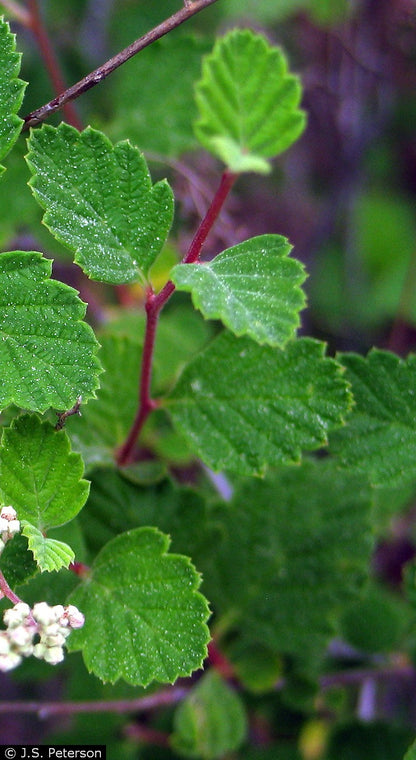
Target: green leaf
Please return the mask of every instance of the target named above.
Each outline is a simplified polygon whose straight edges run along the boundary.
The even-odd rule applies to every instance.
[[[151,681],[174,682],[179,676],[188,676],[194,670],[201,667],[206,651],[209,633],[206,623],[209,612],[206,600],[197,590],[200,584],[200,579],[189,559],[181,555],[167,554],[169,538],[154,528],[138,528],[117,536],[104,547],[94,561],[89,578],[80,585],[70,597],[70,602],[81,608],[86,618],[85,627],[72,633],[69,642],[71,650],[81,649],[87,669],[105,681],[116,682],[120,677],[132,684],[147,686]]]
[[[64,567],[67,568],[74,559],[75,555],[72,549],[66,543],[45,537],[43,533],[25,520],[22,520],[22,534],[28,538],[28,546],[41,572],[48,571],[57,571]]]
[[[368,575],[369,562],[374,542],[371,521],[371,492],[365,478],[338,470],[332,460],[305,461],[298,467],[282,467],[262,480],[244,479],[240,482],[231,503],[219,507],[213,517],[223,538],[212,545],[211,556],[203,557],[197,562],[204,576],[204,590],[213,606],[218,629],[230,635],[231,643],[227,655],[239,659],[238,650],[248,646],[269,647],[272,652],[294,655],[310,663],[314,657],[322,654],[329,640],[337,629],[337,621],[347,605],[357,597]]]
[[[17,115],[22,102],[26,83],[19,79],[18,75],[20,70],[21,54],[16,52],[15,35],[10,32],[9,24],[0,16],[0,161],[5,157],[19,136],[23,122]],[[4,167],[0,165],[0,177],[4,171]]]
[[[37,565],[32,555],[28,550],[28,541],[20,532],[11,539],[6,544],[0,558],[0,568],[6,579],[10,587],[14,589],[19,585],[24,584],[38,572]]]
[[[268,465],[300,461],[301,450],[316,449],[325,445],[328,431],[341,425],[350,405],[349,393],[339,365],[335,361],[324,356],[325,344],[309,339],[300,339],[289,343],[284,351],[258,345],[247,338],[237,338],[225,331],[201,353],[186,368],[172,394],[164,403],[174,423],[189,442],[195,454],[214,470],[227,469],[243,474],[263,474]]]
[[[264,235],[250,239],[219,254],[212,262],[205,264],[178,264],[171,272],[171,278],[179,290],[191,292],[194,306],[200,309],[206,319],[219,319],[237,336],[248,335],[258,343],[282,347],[293,336],[300,322],[298,313],[305,305],[305,297],[299,286],[306,279],[303,267],[298,261],[288,258],[291,247],[286,239],[278,235]]]
[[[127,136],[145,152],[151,151],[162,156],[176,157],[198,146],[193,131],[192,124],[196,114],[193,86],[200,73],[202,55],[211,49],[211,41],[183,34],[165,37],[141,51],[140,55],[134,57],[124,66],[114,73],[112,100],[115,112],[115,120],[109,127],[111,137],[121,139]]]
[[[416,740],[411,746],[404,757],[404,760],[416,760]]]
[[[10,427],[3,430],[0,450],[0,490],[3,502],[14,507],[20,520],[26,520],[41,531],[69,522],[82,508],[88,496],[90,483],[82,479],[83,471],[83,463],[81,457],[70,450],[70,442],[64,430],[57,431],[47,422],[41,422],[36,415],[24,415],[15,420]]]
[[[81,416],[72,417],[67,426],[73,448],[81,453],[87,468],[96,465],[108,465],[114,463],[114,450],[123,443],[133,421],[137,406],[137,393],[139,372],[141,359],[141,346],[139,341],[125,336],[100,336],[101,346],[99,355],[104,371],[101,384],[95,401],[82,408]]]
[[[244,707],[240,698],[237,694],[221,677],[217,672],[210,670],[204,675],[177,709],[174,718],[174,732],[171,739],[172,745],[175,751],[186,757],[208,760],[218,760],[228,753],[237,750],[246,738],[247,728],[247,721]]]
[[[95,355],[98,345],[92,330],[82,319],[85,313],[85,304],[78,298],[75,290],[62,283],[49,279],[53,262],[44,259],[40,253],[15,251],[0,254],[0,330],[2,339],[0,343],[0,367],[2,380],[0,388],[0,409],[13,403],[21,407],[35,411],[43,412],[49,407],[60,409],[70,409],[80,395],[86,400],[94,396],[98,385],[99,363]]]
[[[366,358],[355,354],[340,354],[338,359],[346,368],[346,377],[351,384],[355,403],[347,426],[331,438],[331,450],[339,456],[340,463],[344,466],[368,475],[374,486],[399,487],[416,478],[416,461],[415,457],[416,435],[416,398],[415,394],[416,356],[409,356],[407,360],[401,360],[394,354],[384,351],[373,349]]]
[[[75,261],[90,278],[115,284],[145,280],[148,271],[164,244],[173,219],[173,195],[170,187],[164,179],[153,186],[144,156],[126,140],[113,146],[104,134],[89,127],[81,133],[63,122],[58,128],[45,125],[31,134],[27,161],[33,175],[30,184],[36,199],[46,211],[42,221],[57,239],[75,251]]]
[[[203,76],[196,86],[196,99],[200,117],[195,124],[195,132],[202,145],[223,160],[230,170],[236,173],[247,171],[266,173],[270,171],[269,159],[286,150],[301,134],[305,125],[305,113],[299,109],[301,87],[298,77],[288,73],[286,60],[281,50],[271,46],[264,37],[249,30],[237,30],[232,31],[216,42],[213,52],[203,60]]]

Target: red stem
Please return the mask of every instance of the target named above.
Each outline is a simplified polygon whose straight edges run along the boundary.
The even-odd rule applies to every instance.
[[[16,604],[22,601],[12,590],[9,586],[2,572],[0,570],[0,590],[4,596],[15,604]]]
[[[45,26],[44,26],[37,0],[29,0],[30,20],[30,27],[37,41],[41,55],[52,84],[55,95],[58,95],[64,91],[66,86],[61,71],[59,63],[52,46]],[[63,112],[66,120],[79,130],[83,130],[83,125],[79,118],[74,105],[70,102],[63,105]]]
[[[117,453],[116,459],[119,466],[124,466],[130,461],[137,439],[150,412],[158,406],[157,402],[151,398],[150,389],[155,339],[159,314],[175,290],[175,284],[169,280],[160,292],[156,296],[150,288],[147,295],[146,308],[147,317],[139,391],[139,407],[133,424],[126,440]],[[182,263],[194,263],[198,261],[204,244],[208,235],[214,224],[238,175],[225,171],[221,178],[220,184],[208,209],[194,237]]]

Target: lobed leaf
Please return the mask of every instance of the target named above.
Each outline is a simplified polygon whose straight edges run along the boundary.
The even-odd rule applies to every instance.
[[[262,235],[248,240],[225,251],[206,264],[178,264],[171,272],[171,277],[178,290],[191,292],[194,305],[208,319],[219,319],[237,336],[248,335],[258,343],[282,347],[293,336],[299,324],[299,312],[305,305],[305,297],[300,287],[305,278],[303,266],[298,261],[288,258],[291,247],[286,239],[278,235]]]
[[[344,466],[367,475],[374,486],[399,487],[416,479],[416,461],[415,457],[416,435],[416,355],[411,355],[405,361],[390,352],[374,349],[365,358],[353,353],[339,355],[339,360],[346,368],[346,377],[351,384],[355,404],[346,427],[332,436],[330,448],[339,458],[340,463]]]
[[[20,70],[21,54],[16,52],[15,35],[11,33],[9,24],[0,16],[0,161],[5,157],[19,136],[23,121],[17,114],[22,102],[26,83],[19,79],[18,75]],[[0,177],[4,171],[4,167],[0,165]]]
[[[171,738],[173,748],[182,756],[194,758],[204,758],[204,760],[219,760],[229,753],[237,750],[244,741],[247,733],[247,719],[243,704],[239,696],[221,677],[216,671],[210,670],[200,679],[177,709],[174,718],[174,732]]]
[[[335,361],[324,356],[324,343],[304,338],[289,343],[284,351],[259,345],[247,338],[237,338],[225,331],[188,365],[165,405],[175,425],[185,437],[195,454],[214,470],[227,469],[243,474],[262,475],[268,466],[299,461],[302,449],[309,450],[316,449],[326,444],[328,432],[341,425],[350,405],[350,394],[340,366]]]
[[[98,385],[99,363],[95,355],[99,347],[92,330],[82,319],[85,313],[85,304],[78,298],[75,290],[64,284],[50,279],[52,262],[44,258],[41,253],[16,251],[0,254],[0,369],[2,380],[0,387],[0,409],[13,403],[21,407],[35,411],[43,412],[49,407],[60,409],[70,409],[80,395],[85,401],[94,396]]]
[[[0,492],[3,503],[13,505],[20,520],[26,520],[41,531],[64,524],[72,519],[81,509],[85,503],[89,492],[89,483],[83,479],[83,463],[79,454],[71,452],[69,440],[64,430],[56,431],[49,422],[43,422],[35,415],[24,415],[14,420],[11,426],[3,430],[0,449]]]
[[[197,137],[203,146],[221,159],[231,171],[236,173],[249,171],[267,174],[270,170],[269,159],[286,150],[301,134],[305,125],[305,114],[299,107],[301,96],[301,86],[298,77],[288,72],[285,56],[280,49],[272,47],[264,37],[249,30],[236,29],[217,41],[211,54],[203,60],[202,77],[196,86],[196,100],[200,115],[194,126]]]
[[[75,128],[63,123],[57,128],[45,125],[30,134],[27,162],[33,176],[29,183],[35,197],[46,212],[42,220],[53,235],[75,252],[75,261],[91,279],[117,284],[145,280],[149,269],[159,253],[165,241],[173,219],[173,194],[165,179],[153,185],[144,156],[126,140],[113,146],[104,134],[89,127],[80,133]]]
[[[298,467],[283,467],[267,475],[264,480],[243,479],[238,485],[231,503],[219,507],[213,516],[223,538],[212,545],[210,556],[198,562],[204,577],[204,591],[211,600],[219,630],[226,630],[232,647],[227,654],[239,660],[239,652],[248,646],[267,647],[276,654],[291,654],[302,660],[321,655],[337,628],[337,623],[347,604],[357,598],[368,575],[368,568],[374,540],[371,521],[371,491],[365,477],[338,470],[335,461],[328,460],[305,461]],[[270,657],[270,670],[276,669]]]
[[[22,523],[23,530],[22,531],[23,535],[28,538],[28,547],[31,552],[41,572],[48,571],[48,572],[57,571],[64,567],[68,568],[71,562],[73,562],[75,555],[72,549],[66,543],[45,537],[44,534],[24,519]]]
[[[137,528],[117,536],[101,550],[93,563],[90,576],[70,595],[70,602],[81,608],[86,618],[85,627],[72,633],[69,642],[71,650],[81,649],[87,669],[105,681],[116,682],[120,677],[131,684],[147,686],[151,681],[172,682],[200,667],[205,656],[209,633],[206,623],[209,612],[207,602],[197,590],[200,584],[200,578],[189,559],[181,555],[167,554],[169,538],[154,528]]]

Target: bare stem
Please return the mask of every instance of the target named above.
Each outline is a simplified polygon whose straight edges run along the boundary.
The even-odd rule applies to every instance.
[[[65,104],[75,99],[102,81],[112,72],[140,51],[165,35],[205,8],[218,1],[216,0],[194,0],[193,4],[188,4],[123,50],[74,85],[63,91],[56,97],[48,103],[27,115],[24,120],[23,131],[30,127],[38,125],[55,112],[63,108]]]
[[[122,466],[127,464],[131,458],[137,439],[150,412],[157,407],[157,402],[151,398],[150,389],[154,348],[158,320],[161,310],[173,294],[175,287],[172,281],[168,281],[161,291],[156,296],[150,288],[147,296],[146,309],[147,319],[141,371],[139,386],[139,404],[136,416],[127,438],[117,455],[117,465]],[[215,222],[238,175],[225,171],[221,178],[220,184],[208,209],[191,243],[189,250],[183,259],[183,263],[195,263],[199,258],[206,239]]]
[[[9,713],[36,713],[40,717],[45,719],[53,715],[65,715],[85,713],[102,713],[106,712],[123,713],[146,711],[154,709],[179,702],[187,695],[188,690],[182,687],[173,687],[148,696],[129,700],[66,702],[61,703],[36,701],[29,702],[9,701],[0,702],[0,714]]]
[[[46,28],[43,21],[38,4],[38,0],[29,0],[30,21],[29,26],[36,40],[43,60],[54,90],[55,94],[58,95],[64,91],[66,86],[63,77],[58,59],[53,48]],[[63,105],[63,112],[66,120],[78,129],[81,130],[83,126],[72,103],[68,102]]]

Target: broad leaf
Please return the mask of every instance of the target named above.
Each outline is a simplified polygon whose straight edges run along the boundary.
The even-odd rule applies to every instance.
[[[15,35],[10,32],[9,24],[0,16],[0,161],[5,157],[19,136],[23,122],[17,115],[22,102],[26,84],[18,78],[20,68],[21,54],[16,52]],[[4,167],[0,166],[0,176],[4,171]]]
[[[365,478],[340,471],[332,460],[305,461],[298,467],[281,468],[262,480],[244,479],[239,485],[231,503],[218,508],[213,518],[221,530],[223,540],[212,545],[210,558],[197,562],[204,576],[204,590],[213,605],[219,630],[229,631],[231,643],[230,656],[237,656],[243,645],[269,647],[273,652],[293,654],[302,659],[322,654],[327,643],[336,630],[336,624],[346,605],[357,597],[367,576],[373,541],[371,518],[371,493]],[[270,659],[270,668],[274,670],[276,664]]]
[[[248,335],[260,344],[282,346],[293,336],[299,324],[299,311],[305,306],[305,296],[299,287],[305,278],[303,266],[297,261],[288,257],[291,247],[286,239],[278,235],[263,235],[246,241],[219,254],[212,262],[205,264],[180,264],[173,268],[170,276],[178,289],[191,292],[194,305],[209,319],[219,319],[237,336]]]
[[[194,453],[215,470],[228,469],[243,474],[263,474],[268,465],[300,461],[301,450],[316,449],[326,444],[328,431],[340,426],[349,408],[350,400],[347,385],[336,362],[324,356],[325,344],[309,339],[299,339],[288,344],[285,351],[261,346],[246,338],[238,339],[224,330],[185,370],[172,394],[165,404],[175,424],[188,441]]]
[[[74,559],[75,555],[72,549],[66,543],[45,537],[43,533],[25,520],[22,521],[22,534],[28,538],[28,546],[41,572],[48,571],[48,572],[57,571],[64,567],[67,568]]]
[[[216,671],[210,670],[201,678],[175,712],[174,721],[174,732],[171,739],[173,748],[183,756],[208,760],[218,760],[230,752],[237,750],[246,738],[247,728],[247,720],[243,704],[239,696],[221,677]]]
[[[416,479],[416,460],[415,456],[416,434],[416,355],[409,356],[407,360],[402,360],[392,353],[375,349],[365,358],[355,354],[341,354],[338,359],[346,368],[346,376],[351,384],[355,403],[347,426],[331,438],[331,450],[338,455],[342,465],[367,475],[375,486],[398,487]]]
[[[113,146],[104,134],[89,127],[81,133],[65,123],[56,128],[46,125],[31,134],[27,161],[33,175],[30,184],[37,200],[46,211],[42,220],[55,237],[75,251],[75,260],[91,279],[117,284],[146,279],[148,271],[164,244],[173,219],[173,195],[170,187],[164,179],[153,186],[144,156],[126,140]]]
[[[206,600],[197,590],[200,584],[200,578],[187,557],[168,553],[169,538],[154,528],[139,528],[122,534],[111,541],[99,553],[92,566],[90,577],[78,587],[70,597],[70,601],[82,610],[86,618],[85,627],[72,633],[69,642],[71,650],[81,649],[87,669],[105,681],[114,682],[120,678],[132,684],[148,685],[151,681],[172,682],[181,676],[188,676],[194,670],[201,667],[206,651],[209,634],[206,622],[209,612]]]
[[[7,542],[3,551],[0,557],[0,568],[6,579],[9,585],[12,589],[27,582],[31,578],[38,573],[38,568],[33,556],[28,550],[28,541],[20,532],[13,537],[13,539]]]
[[[3,503],[13,505],[20,520],[24,519],[42,531],[54,526],[61,525],[71,520],[82,508],[88,496],[90,483],[82,479],[83,471],[83,463],[81,457],[70,450],[70,442],[64,430],[57,431],[47,422],[41,422],[36,415],[24,415],[16,419],[9,428],[4,429],[0,449],[0,491]]]
[[[85,400],[94,396],[98,385],[99,363],[95,355],[98,348],[98,344],[91,329],[82,319],[85,313],[85,304],[78,298],[76,291],[64,284],[50,279],[52,262],[43,258],[39,252],[16,252],[0,254],[0,369],[2,381],[0,387],[0,409],[13,403],[21,407],[35,411],[43,412],[49,407],[60,409],[70,409],[79,395]]]
[[[270,171],[269,159],[284,151],[299,137],[305,126],[305,115],[299,108],[301,89],[299,79],[288,72],[286,59],[280,50],[271,46],[264,37],[249,30],[236,29],[216,42],[213,52],[203,60],[203,76],[196,86],[196,99],[200,116],[195,125],[195,132],[202,145],[223,160],[230,170],[237,173],[247,171],[266,173]]]

